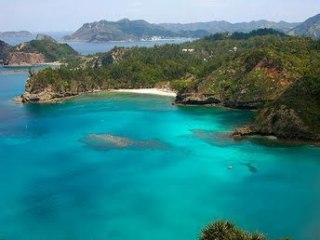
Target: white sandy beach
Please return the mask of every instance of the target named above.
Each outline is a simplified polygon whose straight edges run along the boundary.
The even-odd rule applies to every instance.
[[[123,89],[111,90],[111,92],[128,93],[145,94],[157,95],[164,96],[176,97],[177,93],[166,89],[148,88],[144,88],[146,89]]]

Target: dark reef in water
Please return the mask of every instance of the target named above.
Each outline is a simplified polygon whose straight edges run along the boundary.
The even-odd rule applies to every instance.
[[[88,134],[80,140],[83,143],[88,147],[93,149],[102,151],[116,149],[140,148],[160,149],[164,149],[168,146],[160,141],[156,140],[133,140],[128,138],[107,134]]]

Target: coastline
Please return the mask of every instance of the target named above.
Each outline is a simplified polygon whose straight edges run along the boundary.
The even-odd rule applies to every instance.
[[[33,94],[27,93],[29,99],[35,99],[33,100],[25,101],[26,97],[26,92],[23,94],[14,98],[13,99],[14,102],[18,104],[31,103],[59,103],[69,99],[74,98],[85,95],[90,95],[98,93],[129,93],[147,95],[154,95],[168,97],[176,97],[177,93],[167,89],[150,88],[146,88],[144,89],[121,89],[99,90],[95,90],[88,92],[83,92],[75,94],[71,93],[70,93],[66,95],[65,96],[61,95],[59,97],[54,93],[50,91],[43,92],[38,94]]]

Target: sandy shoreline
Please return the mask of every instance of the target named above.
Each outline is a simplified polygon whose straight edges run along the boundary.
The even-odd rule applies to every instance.
[[[137,94],[156,95],[161,96],[176,97],[177,93],[167,89],[147,88],[145,89],[121,89],[101,90],[92,90],[94,91],[80,93],[64,97],[55,98],[43,100],[38,102],[39,103],[56,103],[60,102],[81,96],[94,94],[105,93],[132,93]],[[18,96],[12,99],[15,103],[21,104],[19,103],[23,103],[23,99],[22,96]]]
[[[154,95],[165,96],[176,97],[177,95],[177,93],[170,90],[164,89],[150,88],[146,88],[144,89],[124,89],[110,90],[110,92],[121,93],[128,93],[145,94]]]

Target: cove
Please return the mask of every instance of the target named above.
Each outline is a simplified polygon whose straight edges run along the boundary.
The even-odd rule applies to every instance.
[[[273,238],[288,236],[296,240],[317,239],[320,222],[319,206],[320,194],[320,148],[311,146],[265,145],[249,140],[235,141],[225,136],[236,127],[250,121],[253,114],[249,111],[237,111],[218,108],[184,107],[172,106],[170,98],[144,95],[107,93],[79,97],[60,104],[26,105],[16,105],[9,100],[23,91],[26,73],[7,74],[0,72],[0,237],[7,239],[106,239],[115,240],[156,239],[196,239],[204,225],[218,219],[227,219],[248,230],[258,230]]]

